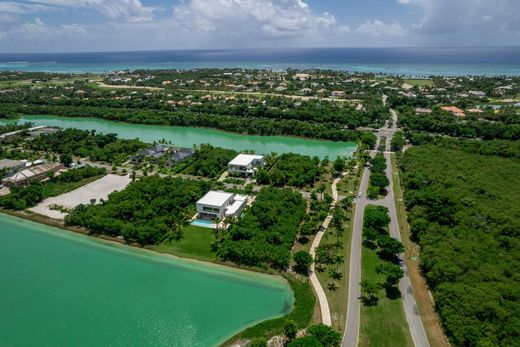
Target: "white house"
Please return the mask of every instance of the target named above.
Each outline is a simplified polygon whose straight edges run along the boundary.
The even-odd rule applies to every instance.
[[[266,164],[264,156],[260,155],[244,154],[240,154],[228,163],[228,169],[230,173],[235,174],[239,174],[245,176],[254,176],[256,172],[259,168],[263,168]]]
[[[218,218],[223,219],[229,216],[234,217],[238,217],[246,204],[248,196],[216,191],[209,191],[207,194],[197,201],[196,205],[197,213],[197,217],[201,219],[212,219]]]

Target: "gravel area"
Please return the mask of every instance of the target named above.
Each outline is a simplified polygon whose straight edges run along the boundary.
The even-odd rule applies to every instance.
[[[74,190],[55,197],[48,198],[36,206],[29,209],[30,211],[56,219],[64,219],[66,214],[60,211],[51,209],[52,206],[60,206],[66,209],[71,209],[81,204],[90,204],[91,199],[96,199],[96,204],[102,199],[106,200],[109,194],[115,191],[122,191],[131,181],[130,175],[124,176],[109,174],[100,179]]]

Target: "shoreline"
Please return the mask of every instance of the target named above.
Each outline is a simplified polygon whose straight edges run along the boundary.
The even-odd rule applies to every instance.
[[[227,130],[209,127],[199,126],[187,126],[164,124],[154,124],[133,122],[109,119],[92,116],[81,116],[77,117],[71,116],[66,116],[50,114],[23,114],[23,115],[10,118],[2,118],[9,120],[18,120],[24,117],[57,117],[71,119],[93,119],[111,122],[119,124],[140,125],[144,126],[157,127],[188,129],[206,129],[226,134],[242,136],[253,136],[261,138],[289,138],[301,140],[322,142],[327,143],[332,143],[351,144],[359,148],[359,143],[352,141],[337,141],[319,138],[314,138],[292,135],[281,135],[277,134],[273,135],[264,135],[244,133],[235,132]],[[348,131],[354,132],[359,130],[349,130]]]
[[[198,259],[186,257],[182,257],[174,254],[157,251],[146,247],[142,247],[135,244],[128,243],[122,239],[101,234],[97,235],[90,234],[86,229],[78,227],[66,226],[62,221],[38,214],[34,212],[8,210],[0,208],[0,215],[4,214],[8,216],[59,229],[66,232],[82,235],[95,241],[99,241],[106,244],[119,247],[123,246],[135,251],[136,250],[145,252],[150,254],[163,256],[189,263],[224,269],[248,274],[261,275],[288,284],[280,272],[272,271],[263,271],[259,269],[249,268],[226,262],[212,261],[205,261]]]
[[[242,279],[241,275],[246,275],[260,277],[283,286],[290,290],[292,297],[291,310],[286,313],[265,318],[249,322],[240,329],[232,331],[225,337],[216,342],[216,346],[220,346],[229,342],[234,337],[254,326],[270,320],[279,319],[289,314],[294,310],[295,304],[295,293],[289,281],[281,274],[256,271],[235,266],[231,266],[216,262],[208,262],[190,258],[181,257],[173,254],[160,252],[126,243],[122,240],[104,235],[100,235],[101,237],[90,235],[84,228],[66,227],[61,221],[44,216],[31,212],[0,209],[0,216],[3,215],[12,218],[58,229],[70,235],[81,235],[85,237],[85,240],[97,242],[103,245],[113,247],[118,250],[129,251],[136,256],[151,255],[163,258],[158,260],[175,261],[182,262],[181,266],[186,265],[195,265],[204,267],[206,272],[214,269],[222,271],[224,276],[235,276]],[[135,253],[140,251],[142,254]]]

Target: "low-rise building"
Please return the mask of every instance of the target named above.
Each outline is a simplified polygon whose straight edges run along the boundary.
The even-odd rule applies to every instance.
[[[459,117],[465,117],[465,114],[463,110],[455,106],[441,106],[441,109],[448,112],[452,113],[454,116]]]
[[[42,126],[44,127],[38,127],[32,128],[28,130],[28,135],[32,138],[39,137],[37,136],[52,134],[57,132],[60,130],[57,128],[48,127]]]
[[[419,115],[427,115],[432,113],[432,110],[427,108],[416,108],[415,111],[416,114]]]
[[[148,157],[156,160],[164,156],[169,149],[169,147],[162,145],[155,145],[151,147],[146,149],[141,150],[134,156],[129,159],[133,163],[138,163],[142,162],[143,159]]]
[[[52,162],[50,163],[46,163],[30,167],[26,169],[21,170],[10,176],[2,180],[3,184],[10,187],[15,186],[21,186],[29,183],[35,181],[39,181],[43,180],[47,178],[52,174],[62,169],[64,169],[64,165],[60,163]]]
[[[343,91],[332,91],[331,93],[331,97],[334,98],[341,98],[345,97],[345,92]]]
[[[299,95],[305,96],[308,95],[312,94],[312,89],[308,88],[303,88],[299,90]]]
[[[10,176],[14,174],[17,171],[26,167],[26,163],[24,161],[5,159],[1,159],[0,162],[0,178]]]
[[[193,148],[172,148],[170,152],[170,154],[167,163],[168,166],[172,166],[185,160],[193,155],[194,155],[195,151]]]
[[[222,220],[227,217],[237,218],[246,205],[248,196],[218,191],[210,191],[196,202],[197,218],[205,220],[213,220],[217,218]]]
[[[236,174],[248,177],[255,175],[258,169],[265,167],[266,164],[264,156],[260,155],[246,154],[238,154],[233,160],[228,163],[228,171],[232,174]]]

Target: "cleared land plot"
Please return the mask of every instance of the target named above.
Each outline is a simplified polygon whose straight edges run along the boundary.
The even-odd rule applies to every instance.
[[[58,210],[50,209],[54,206],[60,206],[66,209],[72,209],[81,204],[90,204],[91,200],[94,199],[98,202],[102,199],[106,200],[111,193],[115,191],[122,191],[131,181],[130,175],[124,176],[109,174],[100,179],[74,190],[64,194],[46,199],[36,206],[29,209],[30,211],[56,219],[64,219],[66,214]]]

